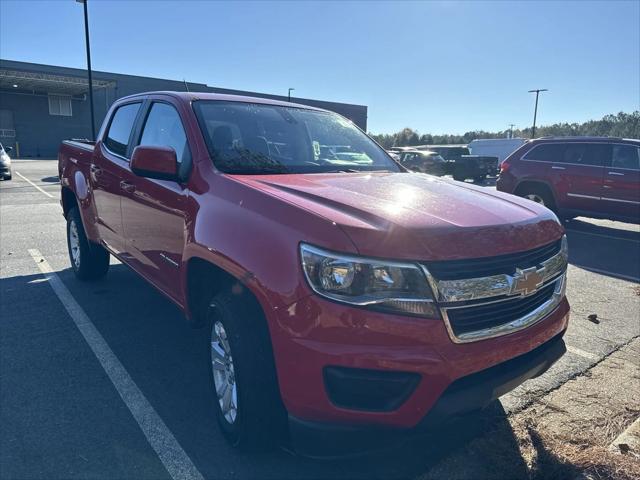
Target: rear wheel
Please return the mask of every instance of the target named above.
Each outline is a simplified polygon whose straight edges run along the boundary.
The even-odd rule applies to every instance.
[[[283,437],[286,427],[286,413],[281,401],[270,339],[266,322],[258,304],[246,295],[226,292],[215,296],[210,303],[208,315],[211,321],[210,368],[217,420],[223,434],[233,446],[246,451],[272,449]]]
[[[67,213],[67,240],[69,256],[74,273],[80,280],[94,280],[102,277],[107,273],[109,266],[109,254],[103,247],[88,240],[85,233],[79,211],[75,206]]]

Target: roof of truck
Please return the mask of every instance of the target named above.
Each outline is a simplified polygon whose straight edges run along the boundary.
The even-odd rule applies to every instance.
[[[151,95],[165,95],[172,96],[188,103],[194,101],[201,100],[220,101],[249,103],[271,105],[299,108],[327,112],[327,110],[320,108],[307,105],[267,98],[246,96],[200,92],[157,91],[146,92],[138,93],[117,99],[121,101],[126,99],[141,98]]]

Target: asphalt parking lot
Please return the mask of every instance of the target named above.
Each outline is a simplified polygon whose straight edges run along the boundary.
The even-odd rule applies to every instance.
[[[207,331],[188,328],[176,307],[126,267],[114,261],[106,279],[92,284],[77,282],[69,266],[55,160],[15,160],[13,180],[0,183],[0,403],[1,407],[0,478],[303,478],[414,478],[422,475],[471,437],[474,429],[462,427],[415,440],[389,450],[362,458],[318,461],[295,456],[280,450],[266,454],[241,454],[228,447],[217,428],[211,410],[214,400],[209,388]],[[585,370],[640,335],[640,226],[582,218],[566,223],[571,252],[567,295],[572,307],[572,319],[566,338],[568,353],[542,377],[532,380],[501,399],[501,415],[515,411]],[[58,278],[63,290],[52,288]],[[56,275],[42,275],[49,268]]]

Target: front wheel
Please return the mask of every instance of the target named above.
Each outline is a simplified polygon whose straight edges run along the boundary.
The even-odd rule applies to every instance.
[[[517,194],[522,197],[532,201],[540,204],[554,211],[556,210],[555,202],[551,195],[545,188],[533,186],[534,187],[526,187],[518,191]]]
[[[76,277],[82,280],[93,280],[103,277],[107,273],[109,266],[109,253],[101,246],[89,241],[84,230],[81,218],[78,210],[75,206],[67,213],[67,239],[68,251],[71,264]]]
[[[210,303],[208,314],[211,327],[210,351],[211,375],[217,421],[225,437],[233,446],[246,451],[264,450],[274,447],[282,438],[286,430],[286,412],[281,402],[271,343],[265,318],[258,304],[244,293],[225,292],[215,296]]]

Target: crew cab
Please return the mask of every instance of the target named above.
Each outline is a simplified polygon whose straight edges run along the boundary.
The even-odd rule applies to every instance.
[[[497,190],[524,197],[553,209],[561,218],[568,219],[578,216],[605,218],[636,223],[640,223],[640,140],[605,137],[548,137],[529,141],[504,160],[497,183]]]
[[[337,449],[363,444],[378,430],[382,437],[416,431],[481,408],[529,378],[540,375],[563,354],[570,307],[565,296],[567,245],[562,225],[550,210],[522,198],[424,174],[408,172],[348,119],[328,111],[275,100],[203,93],[154,92],[121,98],[111,106],[95,142],[64,141],[59,151],[59,171],[71,266],[78,279],[92,280],[106,275],[112,254],[175,303],[194,327],[205,327],[210,337],[211,408],[225,437],[235,446],[249,450],[288,441],[301,453],[313,452],[318,444]]]

